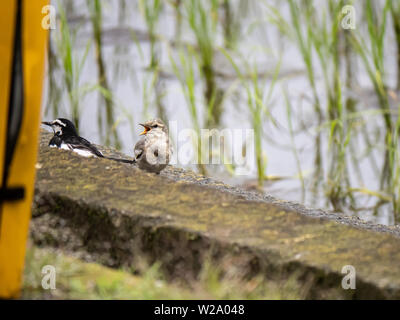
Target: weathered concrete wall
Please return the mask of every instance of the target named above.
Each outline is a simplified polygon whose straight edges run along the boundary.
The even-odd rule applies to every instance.
[[[37,245],[57,247],[90,261],[96,261],[112,267],[130,266],[136,267],[144,258],[150,263],[161,260],[165,272],[170,278],[178,277],[188,279],[195,278],[206,258],[211,259],[227,271],[235,270],[245,277],[260,275],[271,278],[288,277],[293,274],[310,286],[308,298],[400,298],[400,241],[398,228],[369,225],[358,220],[327,214],[320,210],[307,210],[302,206],[278,201],[272,198],[230,187],[187,171],[170,167],[159,176],[141,171],[134,166],[103,159],[87,159],[66,151],[47,148],[49,134],[42,132],[37,175],[34,214],[31,227],[31,237]],[[341,286],[343,265],[355,266],[357,274],[357,290],[343,290]]]

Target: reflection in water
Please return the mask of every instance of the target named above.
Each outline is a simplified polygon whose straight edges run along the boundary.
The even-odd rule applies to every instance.
[[[302,202],[310,206],[328,208],[348,214],[354,214],[379,223],[392,224],[395,220],[394,212],[399,213],[400,178],[398,136],[400,126],[398,93],[391,88],[399,88],[400,36],[400,5],[393,2],[385,9],[383,1],[355,1],[358,22],[356,30],[345,30],[340,27],[342,1],[328,1],[315,7],[313,1],[246,1],[242,0],[134,1],[64,1],[57,10],[59,19],[56,30],[52,31],[48,55],[47,100],[43,109],[47,118],[66,117],[73,119],[82,134],[97,143],[115,146],[131,156],[139,131],[138,122],[157,116],[166,121],[177,121],[178,129],[192,128],[198,133],[204,128],[254,129],[255,145],[255,159],[248,176],[233,176],[234,165],[185,165],[231,184],[252,188],[262,185],[264,191],[277,197]],[[193,150],[200,158],[210,151],[202,147],[199,139],[193,139]],[[177,144],[177,136],[171,138]]]

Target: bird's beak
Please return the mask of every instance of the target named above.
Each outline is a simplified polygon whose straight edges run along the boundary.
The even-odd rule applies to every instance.
[[[52,123],[50,122],[42,122],[43,125],[46,125],[52,127]]]
[[[150,129],[151,128],[143,124],[139,124],[144,127],[144,131],[139,134],[140,135],[145,135]]]
[[[52,128],[50,129],[52,129],[54,134],[56,134],[55,130],[53,126],[52,122],[42,122],[43,125],[47,125],[48,126]]]

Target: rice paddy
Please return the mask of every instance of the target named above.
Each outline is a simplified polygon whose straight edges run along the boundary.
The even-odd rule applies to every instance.
[[[229,183],[259,190],[281,198],[360,217],[377,223],[394,224],[400,222],[400,157],[399,142],[400,120],[400,3],[388,0],[341,0],[309,1],[245,0],[129,1],[123,0],[83,1],[60,0],[51,2],[57,9],[57,29],[51,30],[48,54],[46,89],[43,110],[44,118],[67,117],[74,121],[81,135],[96,143],[113,146],[131,155],[139,133],[138,122],[158,116],[165,121],[176,121],[178,131],[189,128],[198,134],[190,140],[197,158],[225,154],[212,145],[206,149],[199,136],[202,129],[254,129],[254,151],[243,148],[243,153],[254,152],[254,160],[247,175],[236,175],[234,164],[189,164],[183,166]],[[172,129],[171,136],[177,149],[183,142]]]

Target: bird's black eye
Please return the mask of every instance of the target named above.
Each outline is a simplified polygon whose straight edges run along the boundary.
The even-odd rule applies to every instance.
[[[159,126],[156,124],[152,127],[157,128]]]

